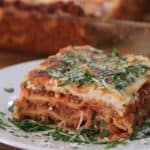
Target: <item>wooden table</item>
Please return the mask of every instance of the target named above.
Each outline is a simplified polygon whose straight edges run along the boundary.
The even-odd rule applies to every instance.
[[[34,56],[24,55],[16,53],[4,52],[0,51],[0,68],[6,67],[14,64],[19,63],[26,61],[32,60],[34,59],[38,59],[38,58]],[[16,148],[10,147],[3,144],[0,144],[0,150],[19,150]]]

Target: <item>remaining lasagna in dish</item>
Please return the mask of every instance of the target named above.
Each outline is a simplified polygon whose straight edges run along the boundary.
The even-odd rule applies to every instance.
[[[145,10],[148,6],[148,0],[110,0],[31,0],[33,1],[29,0],[19,0],[30,4],[32,4],[30,3],[37,4],[50,4],[59,2],[68,3],[72,2],[82,8],[86,15],[91,15],[101,17],[107,19],[113,18],[118,19],[137,20],[141,18],[144,14]]]
[[[21,84],[21,91],[20,95],[14,104],[14,108],[13,117],[20,120],[26,119],[28,118],[37,120],[41,122],[49,122],[50,125],[67,130],[89,129],[90,127],[94,127],[99,135],[104,132],[103,137],[107,137],[111,140],[122,138],[133,133],[135,125],[140,124],[150,116],[150,61],[147,57],[132,55],[122,55],[115,49],[112,54],[108,54],[102,51],[89,46],[74,47],[70,46],[60,50],[60,52],[53,56],[51,56],[27,74]]]
[[[141,39],[142,35],[147,38],[149,34],[149,31],[147,26],[142,27],[135,24],[124,24],[117,22],[103,22],[102,20],[118,19],[129,20],[143,20],[145,13],[146,6],[150,6],[147,3],[148,0],[0,0],[0,49],[1,49],[13,52],[24,52],[27,54],[33,53],[34,55],[43,56],[51,55],[56,53],[58,49],[64,47],[69,44],[70,45],[83,45],[87,43],[94,46],[107,47],[116,44],[119,40],[119,45],[123,45],[127,42],[122,42],[122,40],[128,36],[127,44],[131,39],[137,42],[134,43],[139,43],[135,39]],[[104,35],[102,39],[100,36],[96,36],[100,35]],[[134,33],[136,38],[132,38]],[[107,46],[105,45],[107,42]]]

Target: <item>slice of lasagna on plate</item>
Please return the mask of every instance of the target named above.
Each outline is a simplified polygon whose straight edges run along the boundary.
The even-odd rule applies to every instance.
[[[20,120],[28,118],[35,119],[43,123],[49,121],[50,125],[67,130],[89,129],[92,125],[98,131],[98,135],[102,132],[107,131],[108,139],[112,140],[122,138],[133,133],[135,125],[140,124],[150,116],[150,61],[147,57],[132,55],[122,55],[115,49],[112,54],[108,54],[103,51],[97,49],[89,46],[73,47],[69,46],[60,50],[60,52],[53,56],[51,56],[27,74],[21,84],[21,94],[15,102],[14,107],[13,117]]]

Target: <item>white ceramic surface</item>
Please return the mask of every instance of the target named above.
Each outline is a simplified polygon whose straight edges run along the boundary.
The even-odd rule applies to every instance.
[[[74,144],[61,142],[59,141],[55,141],[49,140],[49,142],[43,142],[45,141],[45,137],[37,136],[42,134],[40,133],[25,133],[22,131],[18,129],[13,126],[12,128],[14,128],[16,133],[14,133],[21,136],[19,137],[14,135],[14,134],[10,133],[8,128],[6,131],[4,131],[0,129],[0,143],[2,143],[24,149],[39,150],[48,150],[52,149],[57,150],[68,150],[73,149],[94,150],[99,150],[104,149],[104,146],[102,145],[85,144],[81,145]],[[6,113],[7,117],[8,116],[10,115],[8,111],[8,103],[16,98],[19,93],[19,84],[23,77],[29,70],[33,68],[38,64],[39,64],[41,60],[37,60],[39,61],[34,61],[20,64],[8,67],[0,70],[0,111]],[[113,149],[118,150],[150,150],[150,138],[146,138],[148,139],[145,139],[129,142],[125,145],[120,145]],[[10,87],[15,89],[16,90],[12,93],[6,93],[3,88],[10,88]],[[28,138],[22,137],[21,135],[26,135],[30,137]]]

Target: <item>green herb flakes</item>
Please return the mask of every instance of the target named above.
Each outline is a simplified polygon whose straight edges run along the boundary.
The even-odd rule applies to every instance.
[[[11,127],[9,125],[4,122],[4,118],[5,114],[2,112],[0,112],[0,129],[6,130],[6,127]]]
[[[13,93],[14,92],[14,88],[4,88],[4,91],[8,93]]]
[[[134,82],[136,78],[140,75],[144,73],[149,69],[150,69],[150,68],[144,65],[136,65],[134,66],[133,65],[123,68],[119,71],[113,74],[113,81],[115,85],[115,88],[119,90],[121,90],[128,86],[131,82]],[[132,80],[131,78],[132,76]]]
[[[67,132],[63,132],[59,129],[57,127],[54,131],[54,132],[51,133],[51,137],[52,136],[54,140],[61,140],[66,142],[69,141],[70,137],[68,133],[67,135]]]
[[[100,119],[98,122],[98,125],[103,127],[107,124],[106,123],[104,119]]]
[[[84,70],[86,71],[82,74],[80,76],[78,73],[78,69],[77,68],[73,68],[70,75],[69,75],[67,79],[60,84],[58,85],[61,86],[65,86],[71,83],[74,83],[78,85],[76,86],[81,86],[87,83],[95,81],[93,80],[94,76],[95,75],[92,75],[88,70]]]
[[[73,131],[65,130],[58,128],[51,128],[46,124],[42,124],[34,120],[28,119],[26,119],[21,121],[14,119],[9,120],[18,127],[23,130],[27,132],[34,132],[47,130],[47,133],[43,133],[43,135],[46,139],[44,140],[48,142],[51,138],[54,140],[58,141],[58,140],[66,142],[77,143],[87,143],[100,144],[104,144],[105,149],[110,149],[115,147],[119,145],[120,144],[126,144],[127,142],[127,140],[136,140],[145,138],[150,137],[150,131],[143,131],[148,125],[149,128],[150,122],[148,121],[146,121],[144,125],[141,127],[136,126],[135,134],[129,137],[129,136],[125,138],[122,140],[117,140],[109,142],[102,142],[101,139],[102,139],[109,136],[110,135],[109,130],[105,128],[106,122],[102,119],[99,120],[99,125],[101,126],[101,130],[100,131],[96,128],[92,126],[88,129],[80,129]],[[0,113],[0,117],[3,118],[4,114],[2,113]],[[13,131],[11,131],[12,133],[13,135]],[[139,133],[141,134],[139,137]],[[141,133],[142,132],[142,135]]]
[[[97,131],[98,130],[96,130],[93,128],[81,130],[71,131],[66,131],[62,129],[56,128],[54,129],[50,129],[48,133],[46,134],[44,134],[44,136],[51,137],[55,140],[60,140],[65,142],[69,142],[73,143],[71,142],[82,143],[92,143],[96,142],[96,135],[95,135]]]
[[[99,86],[104,87],[108,89],[110,88],[114,88],[117,90],[123,90],[131,84],[135,82],[138,78],[143,77],[147,78],[146,77],[148,76],[147,72],[150,68],[147,66],[142,64],[147,64],[147,60],[143,61],[143,63],[139,60],[138,59],[134,62],[135,61],[129,61],[128,58],[121,55],[117,49],[113,49],[113,50],[112,54],[106,54],[99,50],[93,49],[92,51],[88,50],[90,51],[82,50],[81,53],[77,50],[71,53],[69,52],[63,53],[60,58],[60,60],[56,59],[57,60],[53,60],[53,63],[57,65],[56,66],[54,65],[50,66],[50,65],[44,70],[40,70],[39,72],[53,77],[58,79],[59,81],[58,87],[59,86],[65,86],[73,83],[80,87],[90,83],[96,83],[93,89],[97,89]]]
[[[93,77],[96,77],[90,73],[89,70],[85,70],[85,72],[83,76],[84,76],[84,80],[88,82],[93,81]]]
[[[5,114],[6,113],[0,112],[0,119],[2,120],[4,118]]]
[[[103,129],[100,134],[101,138],[108,137],[109,135],[109,130],[105,129]]]
[[[42,131],[50,129],[48,128],[50,127],[46,124],[42,124],[34,120],[28,119],[21,120],[21,121],[14,118],[9,120],[11,121],[10,122],[17,126],[19,128],[27,132],[31,132]]]
[[[64,57],[64,62],[67,64],[73,65],[76,60],[76,57],[72,55],[68,54],[67,53]]]
[[[121,60],[126,60],[126,58],[121,55],[118,50],[119,49],[114,48],[112,54],[117,57]]]
[[[132,65],[125,68],[127,74],[131,73],[135,75],[135,76],[139,76],[140,74],[144,73],[148,70],[150,69],[148,66],[142,65],[136,65],[134,66]]]
[[[125,79],[126,75],[124,72],[117,72],[119,73],[115,73],[113,76],[113,81],[115,85],[115,88],[119,90],[121,90],[127,86],[128,86],[128,81]]]

